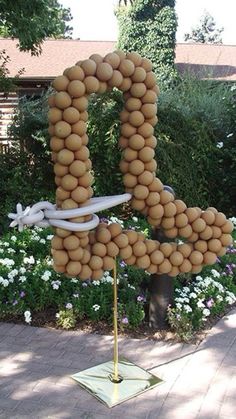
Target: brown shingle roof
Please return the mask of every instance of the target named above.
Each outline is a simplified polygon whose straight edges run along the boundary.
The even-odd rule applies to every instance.
[[[42,54],[38,57],[32,57],[28,52],[20,52],[16,46],[18,41],[8,39],[0,39],[0,50],[5,49],[11,60],[7,66],[10,72],[10,76],[15,76],[18,70],[22,68],[26,69],[21,78],[52,78],[62,73],[66,67],[71,66],[79,60],[88,58],[92,53],[99,53],[103,56],[115,49],[115,41],[91,41],[69,40],[48,40],[43,43]],[[192,70],[201,77],[208,77],[221,80],[236,80],[236,46],[208,44],[191,44],[185,43],[176,45],[176,57],[175,61],[177,66],[181,72]]]

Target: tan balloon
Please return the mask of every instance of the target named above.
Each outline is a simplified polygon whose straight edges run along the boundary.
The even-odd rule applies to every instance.
[[[83,81],[83,80],[85,76],[83,69],[80,66],[76,65],[68,69],[67,74],[68,79],[71,81],[76,80]]]
[[[81,270],[79,274],[80,279],[83,280],[90,279],[92,274],[92,271],[88,265],[82,265]]]
[[[80,149],[82,145],[82,141],[81,137],[76,134],[70,134],[65,140],[65,145],[68,149],[72,151],[76,151]]]
[[[96,76],[97,76],[99,80],[103,81],[107,81],[112,77],[113,73],[113,69],[111,65],[109,63],[103,62],[104,63],[99,63],[97,66]]]
[[[134,63],[130,60],[127,59],[123,59],[120,64],[119,66],[119,70],[125,78],[130,76],[134,73],[135,69]]]
[[[133,62],[136,67],[141,65],[142,63],[142,57],[136,52],[133,51],[127,54],[127,59],[131,60]]]
[[[145,84],[143,83],[133,83],[130,90],[131,94],[133,97],[140,98],[145,95],[147,89]]]
[[[82,259],[84,252],[83,248],[81,247],[79,247],[74,250],[70,250],[68,251],[69,257],[71,260],[76,261],[80,261]]]
[[[68,86],[69,82],[68,78],[64,75],[62,75],[57,77],[56,77],[52,83],[53,88],[57,90],[58,91],[62,91],[66,90],[67,86]]]
[[[64,140],[62,139],[60,139],[56,137],[52,137],[50,141],[50,146],[52,150],[53,151],[57,152],[64,148],[65,144]]]
[[[151,264],[150,259],[148,255],[144,255],[140,257],[137,257],[136,262],[137,266],[142,269],[147,269],[150,265]]]
[[[78,203],[82,203],[86,201],[88,198],[88,193],[87,189],[81,186],[76,187],[71,193],[71,195],[72,199]]]
[[[63,165],[68,166],[74,161],[74,153],[71,151],[67,149],[63,149],[59,151],[57,157],[58,162]]]
[[[95,61],[91,59],[87,59],[83,61],[82,60],[81,66],[86,76],[93,76],[96,72],[97,65]]]
[[[120,258],[125,260],[126,259],[130,258],[132,256],[133,250],[132,252],[132,247],[129,245],[125,247],[121,249],[120,248],[119,254]]]
[[[55,135],[60,138],[65,138],[71,134],[71,125],[64,121],[60,121],[55,124]]]
[[[78,179],[70,174],[66,174],[66,175],[62,177],[61,184],[62,188],[66,190],[67,191],[74,191],[78,184]]]
[[[141,241],[136,241],[138,242],[134,243],[133,248],[133,254],[137,257],[144,256],[146,254],[147,250],[145,243],[144,243]]]
[[[119,254],[119,248],[114,242],[110,242],[106,244],[107,254],[108,256],[109,254],[109,256],[114,258],[115,257]]]
[[[105,244],[109,243],[111,240],[111,232],[106,228],[102,228],[97,232],[96,236],[97,240],[102,243]]]
[[[65,121],[71,124],[76,123],[80,118],[80,114],[78,110],[74,107],[69,107],[63,111],[63,117],[64,121]]]
[[[70,106],[72,101],[70,95],[66,92],[62,91],[55,94],[54,99],[55,106],[61,109],[64,109]]]
[[[104,62],[105,62],[111,65],[113,69],[117,69],[119,67],[121,60],[118,54],[117,54],[113,52],[114,53],[108,53],[104,58]]]
[[[145,79],[147,74],[145,70],[143,69],[145,68],[140,67],[136,67],[134,72],[131,77],[131,78],[133,82],[143,82]]]
[[[69,170],[72,175],[76,177],[79,177],[85,174],[86,172],[86,167],[84,162],[76,160],[70,165]]]
[[[55,264],[58,265],[66,265],[69,259],[67,252],[64,250],[55,250],[55,252],[53,254],[53,259]]]
[[[108,226],[108,229],[110,233],[112,238],[116,237],[121,234],[122,230],[121,226],[120,225],[120,224],[113,223]]]
[[[129,243],[128,242],[128,237],[124,234],[122,233],[120,234],[113,239],[113,240],[117,246],[121,249],[127,247]]]
[[[66,237],[63,242],[65,249],[70,250],[74,250],[78,248],[80,243],[80,241],[78,237],[74,235],[69,235],[71,236]]]

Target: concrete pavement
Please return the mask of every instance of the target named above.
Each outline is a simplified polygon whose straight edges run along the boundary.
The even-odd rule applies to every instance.
[[[109,409],[94,398],[71,379],[70,375],[99,363],[112,359],[112,337],[71,331],[62,331],[19,325],[0,323],[0,418],[12,419],[16,418],[95,419],[118,419],[123,415],[128,419],[217,419],[234,419],[236,415],[236,308],[213,327],[201,344],[195,345],[123,338],[119,338],[119,348],[120,354],[164,379],[164,383],[151,390],[116,407]]]

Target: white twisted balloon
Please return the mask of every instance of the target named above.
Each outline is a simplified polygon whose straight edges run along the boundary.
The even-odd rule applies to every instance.
[[[8,217],[13,220],[10,225],[10,227],[14,227],[18,225],[18,230],[22,231],[25,225],[31,226],[36,225],[42,227],[46,227],[50,226],[57,227],[67,230],[74,231],[87,231],[96,228],[99,223],[99,219],[95,212],[98,212],[107,209],[128,201],[133,197],[130,193],[119,195],[94,198],[91,199],[89,205],[79,208],[67,210],[58,210],[56,206],[47,201],[42,201],[33,205],[32,207],[28,206],[23,211],[22,205],[18,203],[16,207],[16,213],[9,213]],[[70,222],[64,220],[86,215],[92,215],[92,220],[81,223]]]

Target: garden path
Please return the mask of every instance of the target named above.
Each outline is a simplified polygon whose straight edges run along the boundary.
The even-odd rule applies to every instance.
[[[112,337],[81,332],[52,330],[12,324],[0,323],[0,418],[12,419],[16,418],[91,419],[120,418],[122,414],[128,419],[196,419],[235,419],[236,400],[236,308],[216,324],[201,343],[197,345],[178,343],[159,342],[126,338],[120,338],[120,353],[139,365],[150,370],[155,374],[164,379],[164,383],[151,390],[112,409],[106,407],[81,388],[69,376],[74,373],[109,359],[112,355]]]

